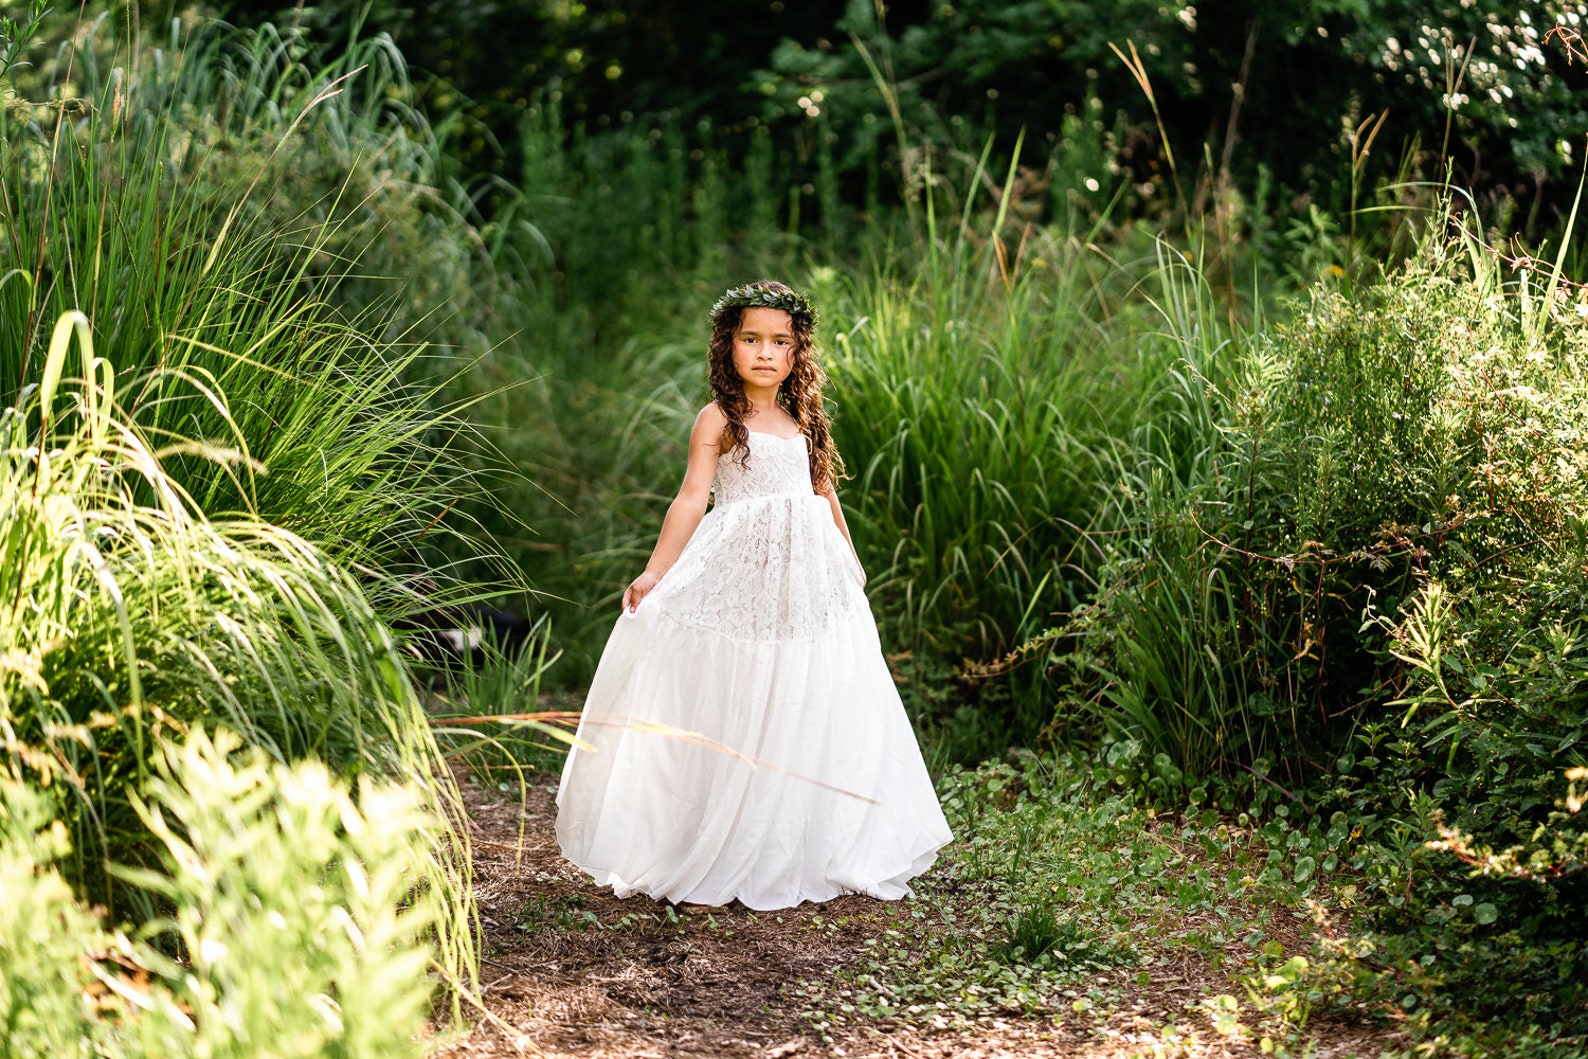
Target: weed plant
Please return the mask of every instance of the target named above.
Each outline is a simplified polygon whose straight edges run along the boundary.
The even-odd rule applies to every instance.
[[[1074,920],[1059,918],[1049,905],[1037,903],[1017,911],[1006,926],[1004,943],[999,953],[1007,960],[1033,962],[1040,961],[1051,952],[1072,955],[1090,948],[1091,940]]]
[[[1012,1014],[1077,1030],[1153,996],[1166,1033],[1215,1022],[1205,1010],[1225,996],[1255,1044],[1262,1035],[1285,1047],[1305,1041],[1305,1019],[1323,996],[1314,979],[1283,979],[1309,962],[1292,939],[1309,898],[1332,911],[1351,899],[1341,884],[1357,851],[1347,830],[1281,817],[1232,819],[1195,805],[1160,813],[1139,802],[1102,762],[1026,755],[1018,765],[990,764],[946,776],[938,788],[958,841],[943,852],[943,863],[918,881],[915,900],[897,910],[867,955],[844,968],[835,981],[800,983],[818,1031],[862,1022],[966,1029]],[[1170,985],[1181,991],[1183,1007],[1161,1001]]]

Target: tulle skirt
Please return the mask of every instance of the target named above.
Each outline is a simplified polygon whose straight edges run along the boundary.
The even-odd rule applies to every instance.
[[[792,502],[793,511],[712,511],[668,576],[635,612],[621,615],[603,653],[578,730],[579,747],[570,750],[558,795],[557,834],[564,856],[622,897],[638,893],[675,902],[722,905],[736,899],[754,910],[776,909],[856,891],[889,900],[909,895],[909,880],[926,870],[951,836],[884,659],[848,548],[817,497],[817,506]],[[766,589],[764,564],[750,606],[774,605],[780,616],[801,615],[793,631],[749,619],[698,621],[701,600],[719,579],[702,580],[736,538],[734,518],[786,519],[776,570],[794,569],[802,601]],[[848,587],[835,588],[830,579],[847,578]]]

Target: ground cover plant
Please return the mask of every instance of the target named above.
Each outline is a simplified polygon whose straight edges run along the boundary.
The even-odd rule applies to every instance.
[[[1105,1021],[1142,1003],[1129,989],[1170,975],[1191,988],[1171,1001],[1160,993],[1154,1018],[1160,1040],[1186,1042],[1207,1030],[1281,1054],[1304,1054],[1347,1026],[1375,1029],[1370,1045],[1356,1054],[1580,1054],[1582,1041],[1572,942],[1530,925],[1503,924],[1505,901],[1482,883],[1449,873],[1395,904],[1414,872],[1440,873],[1412,820],[1375,834],[1351,811],[1322,812],[1284,803],[1231,815],[1206,806],[1199,793],[1178,810],[1158,811],[1134,793],[1142,789],[1119,764],[1129,752],[1093,762],[1036,758],[947,776],[941,788],[959,843],[945,867],[922,884],[921,898],[835,979],[813,980],[805,990],[817,1028],[897,1022],[964,1026],[1015,1012],[1059,1025]],[[1497,996],[1484,999],[1467,976],[1481,977]]]
[[[1138,1001],[1130,987],[1178,977],[1185,995],[1162,998],[1153,1016],[1165,1042],[1213,1031],[1239,1039],[1267,1040],[1263,1052],[1300,1048],[1322,995],[1306,976],[1313,953],[1309,916],[1338,914],[1342,897],[1335,892],[1353,856],[1349,830],[1280,815],[1237,822],[1194,805],[1161,814],[1136,800],[1108,769],[1030,756],[1019,762],[956,772],[942,782],[944,801],[962,843],[906,914],[894,917],[869,958],[856,961],[833,981],[811,983],[812,1016],[821,1028],[865,1019],[919,1021],[962,1027],[1012,1012],[1052,1025],[1103,1023]]]

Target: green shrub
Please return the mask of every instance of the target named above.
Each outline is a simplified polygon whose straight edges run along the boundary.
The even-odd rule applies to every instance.
[[[70,887],[50,866],[70,848],[66,830],[52,819],[50,801],[31,788],[10,780],[0,780],[0,923],[0,1027],[0,1057],[94,1056],[107,1033],[97,1020],[88,991],[95,978],[90,960],[109,950],[111,939],[102,926],[76,899]]]
[[[0,880],[7,898],[0,906],[0,1019],[8,1028],[0,1047],[3,1056],[288,1056],[360,1059],[424,1055],[423,1033],[436,983],[428,971],[436,959],[429,940],[448,918],[446,894],[435,888],[429,846],[444,837],[444,822],[425,806],[429,796],[416,786],[364,781],[354,790],[316,761],[282,766],[223,730],[212,741],[196,727],[183,742],[160,746],[146,800],[137,801],[138,816],[160,848],[157,869],[117,869],[144,891],[161,895],[167,916],[130,935],[112,931],[77,900],[52,865],[67,852],[68,838],[41,794],[11,780],[0,782]]]
[[[445,823],[426,808],[429,794],[412,786],[364,781],[354,790],[316,761],[285,767],[255,749],[241,754],[238,739],[221,732],[212,742],[196,728],[181,745],[166,746],[137,815],[163,845],[163,871],[126,871],[130,880],[169,901],[172,938],[185,962],[152,960],[196,1025],[191,1050],[197,1054],[369,1057],[418,1056],[426,1051],[420,1039],[436,984],[428,972],[435,959],[425,937],[446,921],[449,897],[433,888],[430,847],[445,836]]]
[[[1191,359],[1155,411],[1180,439],[1155,449],[1148,434],[1123,447],[1118,539],[1095,599],[1075,622],[1045,642],[1070,684],[1060,719],[1072,725],[1100,720],[1113,741],[1109,765],[1165,794],[1214,778],[1221,799],[1339,810],[1379,852],[1360,856],[1374,954],[1352,964],[1368,995],[1445,1018],[1497,1018],[1547,1034],[1582,1033],[1580,920],[1585,878],[1575,869],[1586,831],[1580,814],[1556,812],[1568,794],[1562,771],[1585,765],[1582,639],[1588,631],[1588,474],[1588,300],[1561,282],[1558,267],[1508,273],[1506,264],[1437,214],[1416,257],[1363,290],[1320,289],[1293,320],[1246,339],[1246,351],[1211,366]],[[1450,848],[1479,867],[1514,866],[1474,878]],[[1432,850],[1441,821],[1452,831]]]
[[[1248,340],[1250,352],[1211,366],[1189,359],[1151,415],[1171,422],[1124,448],[1119,523],[1133,529],[1114,547],[1111,566],[1080,628],[1092,638],[1066,661],[1099,699],[1104,717],[1195,776],[1274,766],[1296,780],[1329,768],[1353,728],[1376,717],[1374,705],[1411,694],[1395,616],[1436,578],[1473,605],[1459,638],[1491,665],[1523,662],[1514,633],[1582,613],[1574,525],[1588,497],[1576,456],[1588,425],[1579,366],[1586,325],[1558,286],[1540,291],[1537,278],[1506,287],[1498,264],[1472,245],[1433,234],[1406,268],[1357,293],[1321,289],[1298,318]],[[1451,749],[1436,727],[1427,730],[1426,749]]]
[[[1445,1022],[1483,1039],[1494,1023],[1545,1055],[1558,1035],[1588,1035],[1588,956],[1580,920],[1588,900],[1588,825],[1577,781],[1588,775],[1581,739],[1588,728],[1583,692],[1588,683],[1580,606],[1565,605],[1558,614],[1522,611],[1520,597],[1549,578],[1516,578],[1510,583],[1474,585],[1468,598],[1458,600],[1436,580],[1428,583],[1389,632],[1393,652],[1409,667],[1397,715],[1363,723],[1351,748],[1360,765],[1333,783],[1333,795],[1348,802],[1378,837],[1409,816],[1420,821],[1408,838],[1426,840],[1421,847],[1367,865],[1365,934],[1373,948],[1370,957],[1348,960],[1353,991],[1382,1003],[1419,1007],[1419,1023],[1436,1027]],[[1516,623],[1499,636],[1499,623]]]

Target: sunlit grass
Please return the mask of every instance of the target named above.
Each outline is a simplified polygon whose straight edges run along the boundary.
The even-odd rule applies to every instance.
[[[472,445],[466,424],[440,395],[454,368],[434,369],[422,315],[448,285],[471,291],[471,248],[441,234],[462,224],[419,189],[438,180],[439,150],[428,124],[402,106],[402,58],[385,38],[359,41],[328,66],[310,61],[303,38],[266,28],[248,36],[208,26],[185,37],[173,22],[170,40],[119,38],[117,21],[102,18],[16,85],[25,104],[0,112],[0,191],[9,217],[0,291],[0,401],[9,404],[38,381],[53,320],[70,310],[92,319],[96,349],[121,377],[120,403],[132,423],[166,453],[165,469],[206,513],[248,515],[292,530],[346,562],[389,571],[436,561],[435,545],[456,526],[447,514],[477,486],[458,454]],[[237,449],[245,459],[222,463],[185,450],[190,441]],[[58,103],[67,94],[82,101],[71,114]]]
[[[283,766],[224,729],[212,740],[197,727],[154,755],[151,780],[134,806],[152,848],[147,868],[117,870],[129,883],[160,898],[165,916],[135,931],[122,931],[74,895],[56,869],[69,843],[38,790],[0,778],[0,876],[7,898],[0,906],[0,942],[9,956],[0,972],[0,1015],[7,1027],[5,1054],[149,1056],[339,1055],[368,1059],[425,1054],[422,1034],[444,966],[436,963],[432,939],[449,917],[447,891],[437,887],[430,846],[446,837],[419,784],[364,779],[353,788],[316,761]]]
[[[72,878],[117,914],[152,913],[147,894],[116,881],[109,863],[138,864],[147,854],[147,834],[132,808],[167,740],[181,738],[194,724],[222,725],[280,761],[315,756],[343,772],[400,776],[420,783],[428,809],[443,821],[455,808],[455,795],[397,645],[377,616],[360,581],[299,535],[254,519],[209,520],[163,466],[160,454],[119,411],[115,371],[94,353],[87,318],[71,313],[54,329],[40,387],[0,416],[0,725],[11,773],[57,795],[59,810],[73,837]],[[454,969],[470,964],[466,848],[448,841],[432,851],[433,882],[453,903],[442,941]],[[237,450],[193,443],[188,450],[225,466],[242,462]],[[74,348],[81,375],[64,374]]]

